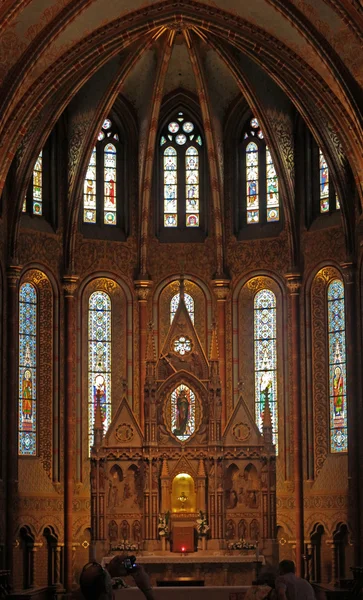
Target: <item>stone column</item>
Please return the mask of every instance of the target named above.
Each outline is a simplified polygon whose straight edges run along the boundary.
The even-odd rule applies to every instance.
[[[140,406],[140,421],[142,430],[144,426],[144,389],[146,370],[146,354],[147,332],[147,300],[149,295],[152,282],[148,280],[135,280],[135,287],[138,301],[139,311],[139,374]]]
[[[291,342],[290,355],[292,379],[291,382],[291,392],[293,412],[293,422],[294,444],[293,452],[294,474],[295,523],[296,531],[296,572],[298,576],[301,576],[303,569],[304,537],[303,489],[302,445],[301,418],[301,375],[300,362],[301,358],[300,353],[300,291],[301,283],[300,276],[295,273],[290,273],[285,275],[289,294],[289,305]]]
[[[54,582],[58,589],[62,587],[61,578],[61,571],[62,549],[62,544],[58,544],[55,549],[55,559],[54,572],[55,570],[54,577]]]
[[[348,441],[348,487],[349,493],[348,516],[353,539],[355,564],[361,564],[363,557],[363,526],[362,522],[363,500],[363,494],[360,484],[360,455],[363,459],[363,444],[361,438],[361,425],[363,417],[363,412],[361,400],[362,395],[361,364],[357,360],[363,355],[358,334],[359,320],[358,316],[359,310],[356,275],[356,267],[349,262],[342,265],[345,287],[346,342],[347,367]]]
[[[197,489],[197,510],[202,510],[205,514],[206,510],[206,475],[205,470],[204,463],[202,459],[199,460],[197,479],[196,477]]]
[[[7,272],[7,321],[6,338],[7,351],[6,355],[7,365],[7,389],[6,398],[7,404],[6,408],[7,430],[6,475],[6,494],[5,545],[6,569],[10,570],[10,585],[12,585],[13,573],[13,540],[15,516],[14,510],[18,476],[18,415],[17,411],[18,403],[18,341],[19,337],[18,328],[18,285],[21,271],[21,267],[15,266],[10,266]]]
[[[75,406],[76,384],[76,341],[75,337],[76,325],[76,303],[75,296],[78,278],[74,276],[68,276],[63,279],[64,299],[64,324],[65,328],[64,349],[65,355],[64,396],[64,586],[67,592],[72,591],[73,581],[73,511],[74,477],[75,462],[74,458],[75,436]]]
[[[43,543],[39,542],[35,542],[32,547],[31,553],[32,553],[31,567],[32,571],[31,576],[31,587],[35,587],[39,586],[38,579],[38,570],[37,557],[38,551],[43,545]]]
[[[164,459],[163,461],[161,473],[161,512],[164,513],[170,510],[170,495],[171,485],[167,459]]]
[[[222,416],[222,432],[224,429],[227,418],[226,395],[226,339],[225,335],[226,323],[226,302],[229,292],[230,281],[226,279],[215,279],[213,282],[214,290],[217,300],[218,339],[219,351],[219,366],[221,385],[222,407],[223,405]]]

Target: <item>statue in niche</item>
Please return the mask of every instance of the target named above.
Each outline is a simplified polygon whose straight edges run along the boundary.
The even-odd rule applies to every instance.
[[[225,536],[227,540],[231,540],[235,538],[235,525],[234,521],[230,519],[230,520],[227,521],[226,526],[226,532]]]
[[[249,490],[247,493],[246,503],[249,508],[257,508],[258,506],[258,499],[257,492],[254,490]]]
[[[239,539],[246,539],[247,533],[247,525],[245,520],[243,519],[242,518],[239,522],[238,527],[238,535]]]
[[[110,542],[115,541],[117,541],[118,537],[118,526],[116,522],[117,521],[112,520],[109,524],[109,538]]]
[[[185,435],[189,419],[189,410],[190,410],[188,397],[184,389],[182,389],[179,394],[177,399],[177,403],[176,426],[172,433],[176,436],[181,436]]]
[[[120,532],[122,541],[123,540],[129,540],[129,536],[130,530],[129,525],[127,520],[123,520],[121,524],[121,530]]]
[[[234,509],[237,505],[238,499],[236,491],[233,489],[229,490],[227,490],[227,508],[230,509]]]
[[[258,521],[255,519],[254,518],[251,522],[250,527],[250,539],[253,541],[258,541],[259,539],[260,530]]]
[[[140,521],[136,520],[135,520],[133,524],[133,541],[138,544],[141,544],[142,539],[141,538],[141,526]]]

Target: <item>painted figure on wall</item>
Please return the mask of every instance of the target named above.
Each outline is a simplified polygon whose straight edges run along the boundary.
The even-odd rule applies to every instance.
[[[342,373],[341,369],[338,365],[334,370],[333,385],[334,407],[334,417],[340,417],[344,411],[343,392],[344,386]]]
[[[103,424],[106,419],[106,389],[105,380],[103,376],[99,374],[95,377],[94,390],[94,406],[96,412],[97,404],[97,399],[99,398],[101,410],[102,420]]]
[[[109,179],[111,180],[105,181],[105,195],[107,198],[108,202],[109,202],[113,205],[115,205],[115,182],[113,179]]]
[[[186,393],[183,388],[178,395],[177,402],[176,427],[173,431],[173,435],[184,435],[186,431],[188,423],[189,415],[189,402]]]

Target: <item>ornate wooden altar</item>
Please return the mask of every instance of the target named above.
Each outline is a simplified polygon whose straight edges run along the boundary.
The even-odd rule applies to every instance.
[[[259,549],[268,561],[276,559],[275,520],[275,454],[272,438],[271,416],[268,405],[264,416],[263,435],[258,429],[242,397],[242,395],[223,433],[221,425],[221,394],[217,340],[217,332],[213,330],[209,357],[206,356],[185,305],[181,288],[181,299],[160,355],[156,357],[151,326],[148,335],[144,396],[145,410],[143,431],[139,426],[126,399],[122,399],[106,436],[102,435],[102,408],[99,401],[96,411],[94,444],[91,455],[91,492],[92,532],[96,555],[99,560],[123,540],[130,540],[143,551],[162,551],[162,542],[158,534],[158,515],[170,512],[170,531],[182,525],[194,527],[200,509],[206,513],[210,527],[208,539],[208,552],[220,551],[227,543],[243,538],[252,542],[259,541]]]

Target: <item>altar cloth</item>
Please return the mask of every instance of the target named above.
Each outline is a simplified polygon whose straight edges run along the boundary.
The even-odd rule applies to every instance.
[[[167,554],[153,555],[149,555],[145,556],[141,555],[137,556],[137,563],[144,565],[169,564],[183,564],[187,563],[194,564],[207,564],[211,563],[218,564],[235,564],[256,563],[256,555],[232,555],[216,554],[188,553],[184,554],[178,553],[165,553]],[[112,560],[113,556],[107,556],[102,558],[102,566],[106,565]],[[265,564],[264,556],[260,554],[258,560],[260,563]]]
[[[245,594],[249,587],[247,586],[223,586],[195,587],[166,587],[154,588],[154,595],[157,600],[170,600],[171,597],[174,600],[243,600]],[[145,597],[138,588],[115,589],[115,600],[145,600]]]

